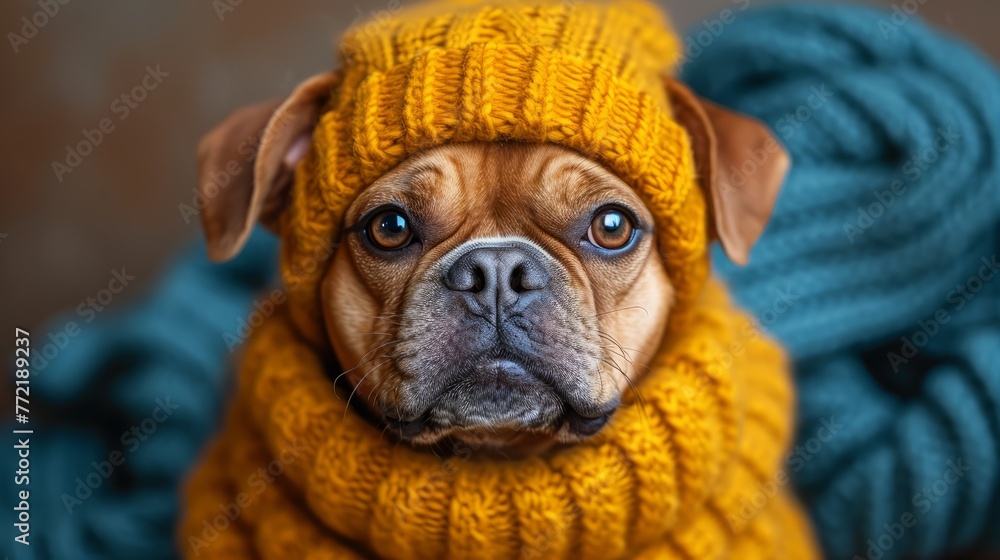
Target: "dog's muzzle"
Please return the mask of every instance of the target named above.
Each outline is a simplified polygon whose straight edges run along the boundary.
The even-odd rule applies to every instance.
[[[581,315],[577,295],[562,264],[542,248],[521,237],[471,240],[447,252],[432,268],[413,297],[404,335],[420,342],[419,350],[399,363],[405,375],[402,404],[385,409],[393,431],[410,440],[429,431],[455,429],[557,430],[564,426],[574,436],[591,436],[606,424],[610,403],[597,403],[592,392],[599,357],[593,355],[592,345],[584,342],[587,327]]]

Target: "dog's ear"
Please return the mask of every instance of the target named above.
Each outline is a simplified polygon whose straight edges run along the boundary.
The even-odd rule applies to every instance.
[[[287,99],[245,107],[236,111],[203,137],[198,148],[198,166],[199,194],[204,206],[201,210],[201,219],[207,242],[209,259],[218,262],[229,260],[239,253],[258,220],[270,229],[276,230],[278,217],[284,206],[297,164],[308,152],[314,127],[323,106],[337,83],[337,74],[327,73],[312,77],[299,85]]]
[[[771,215],[780,189],[790,166],[791,160],[787,152],[767,127],[755,119],[739,114],[699,97],[679,81],[666,78],[666,87],[676,119],[689,133],[695,157],[699,180],[711,201],[714,232],[730,260],[742,266],[748,262],[750,250],[763,231]]]

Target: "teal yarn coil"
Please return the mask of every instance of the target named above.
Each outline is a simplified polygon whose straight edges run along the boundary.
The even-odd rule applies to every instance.
[[[745,268],[735,267],[718,251],[714,256],[717,272],[727,280],[738,300],[755,314],[763,328],[785,343],[794,359],[799,393],[799,440],[786,465],[808,507],[828,558],[928,558],[975,549],[995,549],[1000,542],[1000,269],[1000,77],[992,64],[965,43],[934,30],[916,18],[859,6],[778,6],[738,13],[718,35],[691,35],[682,77],[702,96],[756,117],[770,126],[792,155],[793,166],[768,228]],[[750,154],[737,173],[752,174],[756,155]]]
[[[31,380],[30,480],[28,486],[0,485],[8,514],[1,518],[11,533],[16,533],[9,518],[19,490],[30,489],[30,547],[13,541],[13,534],[0,545],[0,554],[19,560],[151,560],[176,558],[174,527],[178,513],[181,480],[220,421],[224,400],[233,382],[232,368],[226,366],[236,349],[223,335],[235,331],[239,320],[252,312],[253,299],[276,282],[277,239],[265,232],[256,232],[240,257],[221,266],[207,261],[203,242],[173,262],[162,278],[137,303],[110,306],[98,316],[69,314],[32,333],[32,354],[43,352],[52,359],[34,360]],[[44,351],[49,332],[64,335],[64,343]],[[7,452],[4,460],[6,472],[15,473],[17,456]],[[80,329],[74,336],[63,334],[70,321]]]

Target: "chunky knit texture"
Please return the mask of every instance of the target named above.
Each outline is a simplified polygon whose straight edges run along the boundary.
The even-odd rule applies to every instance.
[[[735,268],[718,255],[719,271],[730,280],[737,297],[788,347],[795,359],[800,396],[800,445],[815,437],[822,419],[834,419],[844,427],[801,465],[797,480],[830,558],[932,558],[978,545],[997,547],[1000,534],[1000,271],[995,270],[1000,246],[1000,79],[995,68],[970,47],[913,19],[900,23],[900,15],[855,7],[782,7],[745,13],[685,68],[684,77],[702,95],[756,116],[775,128],[796,161],[771,223],[746,269]],[[807,109],[814,88],[824,88],[833,95]],[[787,309],[779,293],[791,297]],[[911,514],[911,528],[900,525]]]
[[[190,248],[141,300],[120,309],[118,302],[89,323],[77,314],[59,318],[46,329],[33,333],[37,344],[31,381],[32,421],[42,420],[31,437],[30,491],[32,528],[29,548],[6,538],[0,546],[0,556],[22,560],[165,560],[176,558],[174,538],[181,480],[221,420],[224,398],[232,384],[231,354],[222,333],[236,334],[237,319],[249,315],[254,295],[277,282],[275,237],[258,231],[238,259],[220,266],[207,261],[204,242]],[[75,321],[81,329],[56,355],[42,353],[45,333],[63,333],[69,321]],[[178,407],[152,430],[148,423],[159,403]],[[16,493],[24,487],[0,484],[5,503],[17,504]],[[17,453],[5,453],[4,468],[12,474],[16,469]],[[0,517],[9,528],[14,521],[12,509]],[[108,462],[115,452],[122,453],[123,462],[111,466]],[[140,425],[144,441],[126,433]]]
[[[285,241],[282,270],[297,324],[315,343],[323,340],[316,297],[317,286],[346,205],[366,186],[411,154],[446,142],[497,141],[551,142],[571,148],[607,166],[639,192],[656,217],[660,244],[681,305],[697,296],[708,275],[705,197],[696,183],[687,134],[672,118],[662,81],[680,55],[677,39],[655,7],[641,0],[574,2],[542,0],[534,3],[511,2],[493,3],[439,1],[412,8],[382,22],[359,26],[343,38],[341,80],[315,132],[315,148],[304,163],[292,193],[283,231]]]
[[[676,39],[652,5],[630,0],[577,4],[541,0],[539,4],[439,2],[409,10],[375,26],[362,26],[346,36],[339,82],[315,132],[313,150],[299,168],[282,225],[284,279],[289,290],[289,304],[253,334],[229,424],[190,483],[180,543],[189,558],[318,558],[459,559],[566,558],[813,559],[811,530],[775,474],[790,436],[792,397],[782,353],[729,304],[718,286],[707,287],[707,214],[686,132],[672,118],[662,80],[679,54]],[[444,458],[394,442],[343,402],[331,382],[336,367],[325,358],[318,286],[344,210],[358,192],[412,153],[447,142],[508,140],[561,144],[604,164],[639,192],[655,217],[659,243],[678,296],[663,345],[639,385],[644,402],[619,410],[602,433],[586,442],[524,460],[504,461],[482,457]]]
[[[790,437],[792,393],[778,346],[755,333],[747,318],[730,307],[720,287],[712,286],[693,304],[690,324],[676,324],[640,386],[644,401],[619,410],[604,431],[588,441],[545,455],[514,461],[480,459],[470,452],[445,459],[390,441],[381,430],[345,407],[317,353],[297,334],[284,312],[265,324],[250,341],[237,400],[225,429],[187,489],[187,517],[181,525],[181,547],[188,557],[208,559],[367,558],[409,559],[474,558],[564,558],[604,560],[617,558],[764,559],[808,560],[816,557],[809,526],[775,475]],[[733,344],[740,344],[739,357],[732,356]]]

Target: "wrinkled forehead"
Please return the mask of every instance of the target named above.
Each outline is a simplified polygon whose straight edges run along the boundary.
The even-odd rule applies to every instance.
[[[645,213],[645,207],[632,189],[603,166],[570,149],[548,144],[499,143],[470,143],[445,145],[412,156],[363,191],[348,211],[346,221],[350,225],[369,210],[385,205],[399,205],[419,217],[443,219],[442,213],[492,231],[516,231],[524,222],[551,219],[555,224],[570,214],[575,215],[603,204],[618,203]]]

